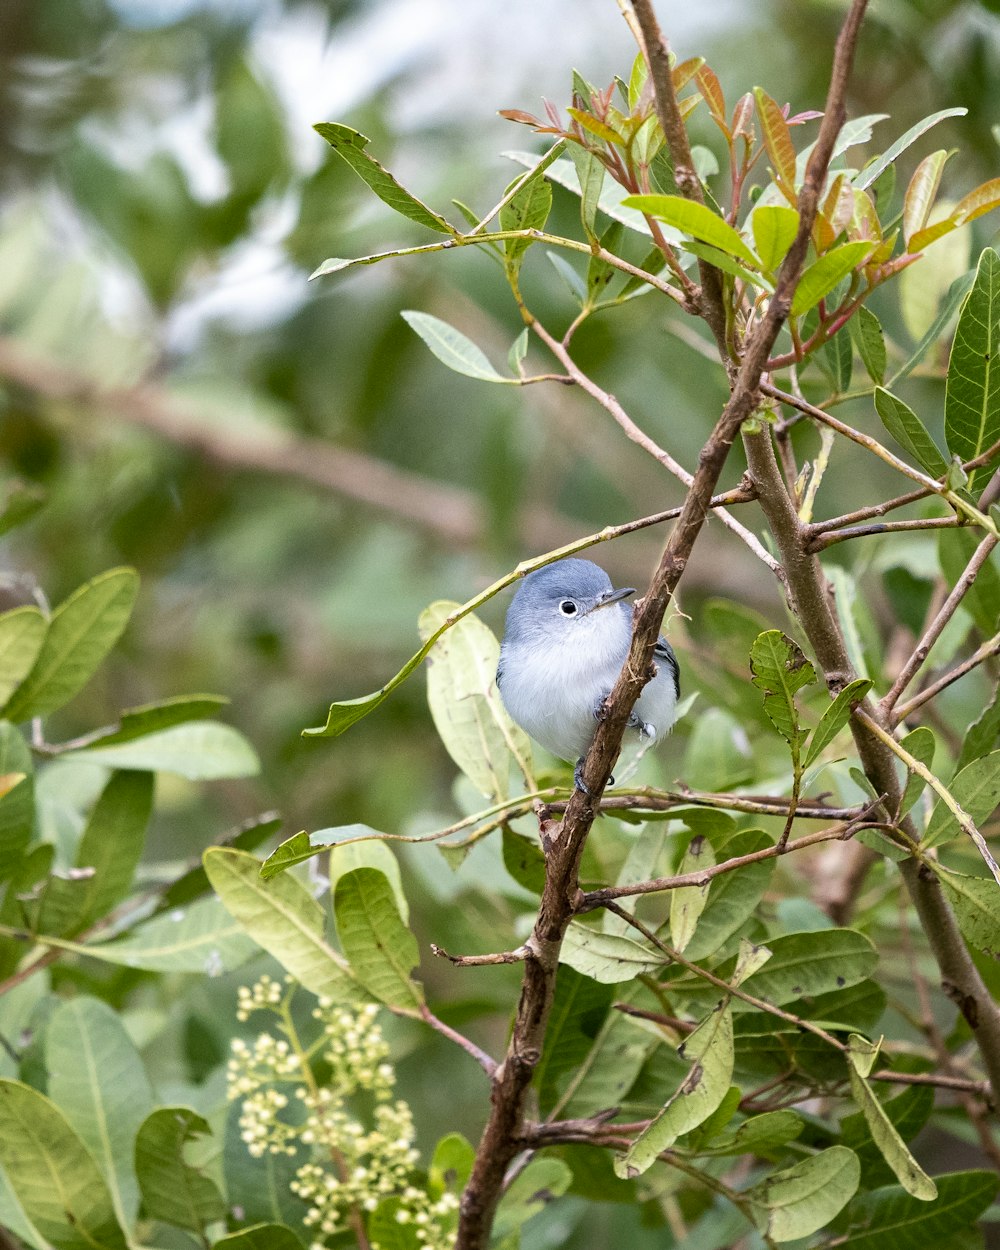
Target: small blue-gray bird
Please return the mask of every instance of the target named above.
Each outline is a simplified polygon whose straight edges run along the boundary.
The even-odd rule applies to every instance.
[[[632,634],[632,611],[624,601],[635,592],[634,588],[615,589],[605,571],[590,561],[568,557],[526,575],[508,609],[496,680],[504,704],[513,720],[546,749],[559,758],[576,762],[574,780],[581,789],[582,763],[596,731],[597,718],[625,663]],[[626,734],[650,743],[665,735],[674,722],[679,691],[679,671],[675,652],[661,635],[654,649],[655,676],[645,685],[629,719]]]

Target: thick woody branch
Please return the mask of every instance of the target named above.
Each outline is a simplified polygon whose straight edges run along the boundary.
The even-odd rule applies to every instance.
[[[808,549],[808,539],[783,482],[768,429],[744,436],[750,470],[757,485],[760,501],[785,565],[792,609],[804,628],[832,694],[856,677],[820,566]],[[912,858],[901,861],[900,870],[938,965],[942,987],[958,1006],[976,1038],[994,1092],[1000,1089],[1000,1013],[968,952],[951,909],[936,878]],[[859,705],[859,715],[852,718],[851,728],[865,773],[879,792],[886,795],[885,808],[889,814],[899,810],[902,795],[893,752],[865,720],[878,727],[885,734],[892,732],[887,713],[867,699]],[[908,816],[899,826],[904,838],[915,843],[920,837]],[[871,854],[858,847],[857,854]]]
[[[683,573],[709,509],[712,495],[740,426],[758,407],[761,376],[790,306],[805,261],[819,197],[837,135],[844,121],[847,80],[866,0],[854,0],[837,43],[825,114],[807,169],[799,201],[800,227],[782,266],[768,310],[753,332],[733,381],[731,397],[700,454],[698,468],[649,589],[637,607],[629,656],[608,702],[582,769],[586,790],[575,791],[560,827],[549,839],[544,890],[528,948],[521,991],[508,1050],[494,1077],[490,1113],[461,1203],[457,1250],[483,1250],[508,1167],[519,1150],[528,1087],[541,1054],[552,1002],[560,947],[577,902],[580,859],[602,795],[620,749],[627,720],[652,670],[653,651],[668,603]],[[661,87],[662,73],[653,85]],[[643,0],[648,17],[653,12]]]

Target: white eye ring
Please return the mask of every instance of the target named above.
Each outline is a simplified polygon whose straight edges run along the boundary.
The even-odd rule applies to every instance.
[[[559,605],[559,610],[562,615],[570,617],[577,613],[577,606],[575,602],[566,598]]]

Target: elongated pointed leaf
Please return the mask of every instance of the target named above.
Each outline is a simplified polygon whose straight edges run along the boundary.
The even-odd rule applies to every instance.
[[[201,1234],[207,1224],[225,1218],[226,1205],[215,1183],[196,1168],[185,1162],[183,1152],[186,1143],[211,1132],[207,1121],[189,1107],[169,1106],[154,1110],[142,1124],[135,1142],[135,1167],[141,1189],[146,1216]]]
[[[758,260],[737,231],[716,213],[706,206],[679,196],[654,195],[629,195],[621,201],[625,207],[637,209],[732,256],[744,261],[754,268],[760,267]]]
[[[581,221],[588,236],[593,238],[596,234],[596,216],[604,184],[605,170],[600,161],[591,153],[573,142],[568,149],[570,157],[576,170],[579,185]]]
[[[153,1093],[140,1058],[117,1013],[99,999],[83,996],[63,1002],[51,1016],[45,1035],[48,1093],[96,1159],[109,1185],[117,1219],[124,1228],[132,1227],[138,1212],[139,1190],[133,1160],[133,1144],[141,1122],[153,1107]]]
[[[480,348],[454,327],[432,315],[416,311],[405,311],[400,314],[411,327],[424,341],[434,355],[452,371],[479,380],[502,384],[518,385],[517,379],[504,377],[497,372]]]
[[[66,759],[78,759],[112,768],[172,773],[194,781],[255,776],[261,771],[259,758],[246,737],[233,727],[217,722],[200,720],[179,724],[132,739],[92,746],[64,754]]]
[[[783,1005],[804,998],[811,998],[859,984],[873,973],[878,964],[878,955],[872,943],[865,935],[851,929],[828,929],[786,934],[768,938],[767,944],[772,956],[761,969],[748,976],[743,987],[750,994],[776,1005]],[[716,974],[727,980],[732,976],[737,966],[737,958],[733,956],[716,969]],[[715,994],[714,989],[699,985],[696,993],[700,1000]],[[741,1002],[734,999],[733,1010],[741,1014],[749,1008]]]
[[[110,942],[88,943],[78,950],[87,957],[129,968],[155,972],[192,972],[213,978],[238,967],[259,950],[256,943],[214,896],[160,913],[123,937]]]
[[[877,386],[874,398],[876,410],[885,427],[897,442],[908,451],[925,471],[935,478],[944,476],[948,469],[948,462],[919,418],[908,405],[883,387]]]
[[[363,180],[378,197],[397,213],[440,233],[451,235],[455,233],[447,221],[399,184],[396,179],[364,150],[370,140],[359,132],[339,123],[319,123],[313,127]]]
[[[680,1136],[701,1124],[720,1104],[731,1084],[735,1058],[731,1009],[721,1001],[713,1012],[685,1040],[677,1051],[685,1061],[690,1061],[689,1073],[662,1110],[640,1134],[623,1156],[615,1157],[615,1174],[624,1179],[632,1178],[648,1170],[660,1152],[671,1146]]]
[[[506,231],[542,230],[550,212],[552,203],[552,190],[540,167],[522,184],[517,192],[501,210],[499,220],[501,230]],[[509,275],[516,277],[524,257],[533,240],[529,238],[513,238],[504,241],[505,267]]]
[[[950,900],[963,935],[970,944],[995,958],[1000,958],[1000,887],[992,876],[980,878],[954,872],[939,867],[937,871],[941,885]]]
[[[886,1162],[907,1193],[924,1201],[931,1201],[937,1197],[937,1188],[933,1181],[922,1169],[910,1153],[882,1105],[866,1081],[879,1050],[866,1040],[855,1034],[850,1038],[847,1056],[849,1076],[852,1094],[864,1117],[872,1137]]]
[[[1000,205],[1000,179],[992,179],[976,188],[960,200],[953,211],[952,217],[958,225],[965,225]]]
[[[612,987],[577,973],[570,965],[562,964],[558,970],[555,993],[541,1060],[535,1070],[534,1079],[543,1116],[550,1113],[567,1083],[590,1052],[614,1000]]]
[[[0,705],[6,704],[16,689],[32,669],[40,652],[48,626],[47,622],[38,609],[32,606],[25,606],[0,614]]]
[[[753,91],[764,144],[777,186],[790,201],[795,201],[796,152],[792,143],[788,124],[779,106],[762,88],[756,86]]]
[[[712,1138],[698,1148],[698,1153],[713,1156],[732,1156],[773,1151],[800,1136],[806,1124],[796,1112],[788,1110],[781,1110],[761,1114],[748,1119],[735,1130]]]
[[[212,1250],[306,1250],[304,1243],[291,1229],[284,1225],[269,1223],[259,1223],[219,1238],[212,1243]]]
[[[571,922],[567,929],[564,941],[560,951],[560,962],[565,963],[580,973],[604,984],[614,984],[630,980],[641,974],[662,966],[664,958],[660,953],[631,939],[613,934],[608,934],[576,922]]]
[[[791,313],[795,316],[803,315],[818,304],[844,278],[862,263],[874,249],[875,243],[867,241],[847,242],[820,257],[805,269],[799,282],[792,302]]]
[[[698,961],[713,955],[746,921],[754,912],[768,887],[774,870],[775,860],[769,859],[748,864],[734,871],[716,876],[710,884],[704,908],[699,918],[694,934],[685,951],[687,958]],[[744,856],[773,845],[773,839],[762,830],[752,829],[737,831],[718,846],[717,857],[719,862]]]
[[[573,1175],[567,1164],[556,1158],[540,1157],[533,1160],[512,1182],[507,1189],[499,1206],[493,1228],[493,1237],[500,1246],[507,1244],[503,1240],[545,1209],[548,1203],[565,1193],[572,1181]]]
[[[5,1169],[8,1181],[29,1220],[56,1250],[127,1250],[126,1240],[113,1208],[109,1190],[91,1154],[52,1101],[33,1088],[16,1081],[0,1080],[0,1164]]]
[[[373,838],[364,841],[342,842],[332,847],[328,862],[331,893],[341,877],[358,868],[372,868],[382,873],[388,880],[392,889],[396,908],[404,924],[409,924],[409,904],[404,892],[399,862],[386,841]],[[357,832],[367,831],[367,826],[352,826]]]
[[[864,189],[872,185],[889,165],[921,136],[941,121],[950,117],[965,116],[968,110],[962,106],[938,111],[923,119],[910,128],[901,136],[879,157],[856,176],[853,184],[859,189]]]
[[[326,942],[323,933],[323,911],[307,888],[287,872],[265,883],[260,876],[260,861],[245,852],[224,848],[210,848],[204,853],[203,862],[210,881],[224,906],[254,940],[277,959],[303,986],[318,995],[346,1002],[364,1001],[365,996],[346,960]]]
[[[848,324],[852,338],[870,378],[880,386],[884,379],[887,360],[885,340],[878,318],[866,306],[860,306]]]
[[[515,725],[501,702],[495,679],[501,649],[491,630],[474,615],[469,615],[440,637],[427,657],[428,679],[428,701],[437,731],[450,756],[481,794],[495,803],[509,796],[511,768],[517,763],[522,775],[531,769],[531,747],[525,732]],[[426,640],[440,629],[446,619],[462,605],[440,600],[426,608],[418,621],[422,639]]]
[[[921,160],[905,192],[902,225],[904,239],[908,246],[913,236],[924,229],[938,192],[941,176],[949,155],[946,150],[938,150]]]
[[[948,783],[948,791],[977,825],[990,816],[1000,802],[1000,751],[994,751],[988,755],[972,761]],[[939,800],[932,814],[921,844],[927,849],[941,845],[959,834],[960,827],[954,815],[944,802]]]
[[[756,250],[765,273],[775,273],[784,259],[797,233],[799,222],[799,215],[796,209],[782,205],[762,204],[755,207],[751,220]]]
[[[854,1152],[844,1146],[834,1146],[770,1177],[742,1195],[753,1207],[760,1230],[776,1242],[792,1241],[805,1237],[827,1225],[854,1195],[860,1182],[860,1164]]]
[[[683,887],[670,892],[670,924],[671,943],[677,950],[683,952],[694,936],[699,919],[706,905],[710,883],[701,886]],[[698,871],[715,865],[715,857],[711,843],[705,837],[696,835],[692,839],[677,869],[679,875]]]
[[[995,1172],[968,1171],[944,1174],[936,1178],[938,1197],[931,1203],[910,1196],[899,1185],[881,1188],[863,1196],[852,1206],[850,1231],[842,1245],[848,1250],[883,1250],[890,1245],[895,1250],[918,1250],[922,1247],[948,1244],[952,1235],[966,1231],[989,1206],[996,1195],[1000,1180]]]
[[[377,1000],[402,1010],[417,1011],[424,1000],[422,992],[410,975],[419,964],[419,953],[415,937],[403,922],[396,907],[392,886],[384,874],[373,868],[359,868],[345,874],[335,885],[334,906],[338,932],[343,950],[357,979]],[[287,876],[276,880],[291,880]]]
[[[862,678],[854,681],[845,686],[825,710],[811,737],[803,763],[803,768],[807,769],[836,737],[849,720],[853,707],[866,696],[872,685],[871,680]]]
[[[1000,438],[1000,361],[997,356],[1000,339],[1000,255],[988,247],[981,255],[974,282],[959,317],[949,363],[945,402],[945,435],[949,451],[965,461],[976,457]],[[973,471],[970,475],[970,485],[975,476]]]
[[[769,630],[758,636],[751,649],[750,659],[753,684],[764,692],[764,710],[780,734],[791,744],[796,745],[801,741],[803,734],[794,697],[801,688],[816,681],[815,670],[794,641],[778,630]]]
[[[34,783],[32,775],[33,767],[31,753],[22,735],[10,722],[0,720],[0,776],[12,778],[20,775],[23,779],[0,797],[0,881],[8,879],[17,872],[22,856],[32,839],[34,831]]]
[[[84,687],[118,639],[130,617],[139,588],[139,577],[133,568],[117,568],[100,575],[78,589],[53,612],[44,640],[32,669],[6,705],[4,717],[15,722],[46,715],[67,703]]]
[[[126,710],[121,713],[119,722],[93,738],[88,747],[102,747],[126,742],[188,722],[205,719],[214,715],[230,702],[225,696],[207,695],[190,695],[175,698]]]
[[[102,917],[127,896],[144,847],[146,827],[152,810],[153,779],[150,773],[117,772],[112,775],[93,808],[77,849],[76,868],[89,870],[89,876],[51,877],[43,895],[39,917],[39,927],[43,932],[54,935],[77,933]]]

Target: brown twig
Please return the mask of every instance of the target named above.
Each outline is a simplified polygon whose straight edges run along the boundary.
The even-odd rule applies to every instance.
[[[474,1059],[489,1077],[493,1077],[497,1067],[496,1061],[472,1041],[446,1024],[433,1014],[424,1003],[421,1007],[421,1017],[428,1025],[443,1036],[456,1044]]]
[[[512,964],[523,962],[528,956],[527,948],[522,947],[512,951],[508,951],[478,955],[464,956],[452,955],[436,944],[432,943],[430,949],[435,957],[444,958],[455,966],[462,967],[473,967]]]
[[[1000,632],[981,645],[973,655],[931,683],[904,703],[899,704],[893,709],[892,724],[897,725],[946,688],[990,658],[1000,654]]]
[[[951,515],[946,517],[918,518],[894,522],[875,523],[823,532],[809,542],[809,549],[817,552],[843,541],[861,537],[868,537],[913,530],[929,530],[958,527],[964,523],[957,516]]]
[[[950,592],[908,660],[903,666],[890,689],[880,702],[880,708],[883,714],[890,713],[903,692],[913,679],[925,661],[931,649],[954,614],[962,600],[974,583],[979,572],[987,561],[997,544],[999,539],[988,533],[980,542],[962,574]]]

